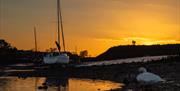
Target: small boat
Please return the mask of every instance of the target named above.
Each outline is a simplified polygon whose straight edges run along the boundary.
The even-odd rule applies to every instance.
[[[56,40],[56,43],[57,47],[59,51],[58,55],[57,53],[50,53],[43,57],[43,60],[44,64],[68,64],[69,62],[69,56],[66,54],[65,49],[65,45],[64,38],[63,29],[62,18],[60,6],[60,0],[57,0],[57,19],[58,19],[57,23],[58,37],[58,43]],[[62,39],[64,50],[64,52],[61,52],[60,39],[60,27],[61,29]]]
[[[46,64],[68,64],[69,62],[69,56],[65,53],[59,54],[51,53],[49,54],[45,56],[44,55],[43,62]]]

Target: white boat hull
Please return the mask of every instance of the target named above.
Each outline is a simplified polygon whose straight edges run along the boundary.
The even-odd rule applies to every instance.
[[[69,56],[68,56],[65,54],[60,54],[56,56],[46,56],[43,58],[43,62],[46,64],[68,64],[69,62]]]

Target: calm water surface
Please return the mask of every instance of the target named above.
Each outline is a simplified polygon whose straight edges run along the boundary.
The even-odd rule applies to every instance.
[[[109,81],[97,80],[84,79],[66,78],[48,77],[32,77],[24,79],[20,79],[17,77],[0,77],[0,91],[101,91],[109,90],[117,88],[120,88],[124,85],[122,84]],[[47,89],[43,89],[46,85]],[[43,84],[44,82],[44,86]]]

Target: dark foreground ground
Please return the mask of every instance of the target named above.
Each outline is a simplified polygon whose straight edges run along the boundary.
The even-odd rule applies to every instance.
[[[141,63],[131,63],[115,65],[105,66],[100,66],[86,67],[82,67],[74,69],[71,70],[71,76],[81,78],[101,79],[109,80],[117,82],[124,82],[127,84],[129,84],[128,87],[134,89],[135,87],[134,82],[133,78],[134,79],[137,74],[137,70],[139,67],[143,67],[147,68],[148,71],[159,75],[166,80],[167,80],[167,82],[159,84],[155,84],[155,85],[150,87],[153,89],[150,89],[150,91],[180,91],[180,56],[176,56],[178,57],[173,57],[161,60],[155,62]],[[122,91],[120,90],[114,90],[117,91]],[[144,90],[144,91],[148,91],[148,90]]]
[[[101,66],[81,67],[72,67],[74,66],[68,67],[59,67],[61,68],[54,67],[51,69],[47,69],[46,67],[42,68],[36,67],[33,68],[34,71],[28,71],[12,72],[7,75],[10,76],[22,76],[26,77],[33,76],[55,76],[53,75],[60,76],[67,76],[75,78],[80,78],[97,79],[108,80],[126,84],[123,90],[122,89],[110,90],[112,91],[180,91],[180,56],[175,56],[177,57],[171,57],[166,59],[158,60],[160,61],[155,61],[144,63],[130,63],[114,65],[105,66]],[[144,90],[141,89],[141,87],[137,87],[137,85],[134,80],[137,74],[137,70],[139,67],[143,67],[147,68],[148,71],[159,75],[166,80],[167,80],[167,82],[153,85],[149,86]],[[3,75],[5,74],[2,71],[0,74]],[[132,90],[127,90],[126,88],[130,89]],[[139,88],[138,89],[138,90],[135,89]]]

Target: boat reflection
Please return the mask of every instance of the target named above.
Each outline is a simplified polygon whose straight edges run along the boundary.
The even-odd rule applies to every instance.
[[[42,83],[42,86],[39,86],[38,89],[41,89],[53,91],[68,91],[68,77],[46,77],[45,82]]]
[[[42,82],[41,86],[38,87],[39,90],[48,91],[100,91],[98,90],[106,91],[118,88],[120,88],[125,84],[116,83],[109,81],[99,80],[83,79],[71,78],[65,77],[61,78],[63,77],[48,77],[43,81],[45,82]]]

